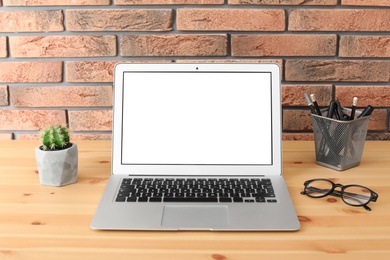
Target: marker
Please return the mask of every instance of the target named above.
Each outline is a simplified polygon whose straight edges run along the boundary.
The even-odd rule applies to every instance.
[[[333,118],[333,116],[337,106],[337,104],[333,99],[330,103],[327,115],[328,118]]]
[[[319,107],[317,102],[316,101],[314,94],[311,94],[310,97],[316,111],[318,115],[322,116],[322,114]]]
[[[304,96],[307,103],[310,109],[312,114],[317,114],[317,113],[314,107],[313,106],[313,105],[309,97],[305,92],[304,95]]]
[[[351,111],[350,119],[353,120],[355,116],[356,107],[357,105],[358,99],[359,98],[355,97],[353,99]]]
[[[359,118],[371,115],[374,109],[372,106],[368,105],[363,111],[357,118]]]

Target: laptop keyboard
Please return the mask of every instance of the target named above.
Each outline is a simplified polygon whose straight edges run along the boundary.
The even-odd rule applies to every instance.
[[[247,178],[243,179],[233,178],[124,178],[118,191],[116,198],[116,202],[211,202],[234,203],[263,203],[267,202],[272,203],[278,202],[275,198],[274,190],[270,179],[262,178]]]

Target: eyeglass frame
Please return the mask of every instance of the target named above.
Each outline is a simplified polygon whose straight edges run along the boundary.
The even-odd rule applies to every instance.
[[[350,206],[360,207],[364,207],[367,211],[371,211],[371,208],[366,205],[371,201],[376,202],[378,198],[378,194],[372,190],[364,186],[355,184],[343,185],[338,183],[334,183],[333,181],[327,179],[321,178],[316,178],[318,179],[313,179],[305,181],[304,184],[304,190],[299,194],[303,195],[307,195],[308,197],[315,198],[322,198],[331,195],[331,196],[340,197],[343,201],[346,204]],[[345,188],[346,189],[351,187],[356,187],[363,188],[369,191],[370,193],[370,197],[367,202],[359,205],[349,203],[345,200],[343,196]],[[332,184],[332,188],[329,191],[322,195],[318,196],[313,196],[306,192],[307,186],[311,183],[316,181],[323,181],[330,182],[328,183]],[[339,188],[338,187],[342,189],[340,191],[336,190],[335,189],[335,188]]]

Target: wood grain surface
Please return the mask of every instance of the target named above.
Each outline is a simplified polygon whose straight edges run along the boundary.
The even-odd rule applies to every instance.
[[[77,183],[63,187],[50,187],[40,185],[35,161],[34,148],[39,144],[35,141],[0,141],[0,259],[156,259],[160,260],[171,259],[206,259],[213,260],[236,259],[300,259],[330,259],[390,259],[390,142],[382,141],[367,141],[361,163],[358,167],[340,172],[315,164],[314,142],[290,141],[283,142],[284,175],[295,207],[302,226],[300,230],[295,232],[150,232],[128,231],[98,231],[90,229],[89,225],[110,174],[111,162],[111,141],[77,141],[79,149],[79,178]],[[347,206],[341,199],[333,197],[314,199],[301,195],[304,181],[313,178],[328,178],[340,184],[359,184],[369,187],[379,194],[378,202],[370,202],[371,212],[359,207]]]

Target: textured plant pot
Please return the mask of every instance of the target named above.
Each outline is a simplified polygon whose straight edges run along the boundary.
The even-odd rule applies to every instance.
[[[72,144],[72,146],[68,148],[63,150],[49,151],[44,151],[40,149],[40,146],[35,148],[36,160],[41,185],[56,186],[62,186],[70,184],[77,182],[78,166],[78,149],[76,144]]]

